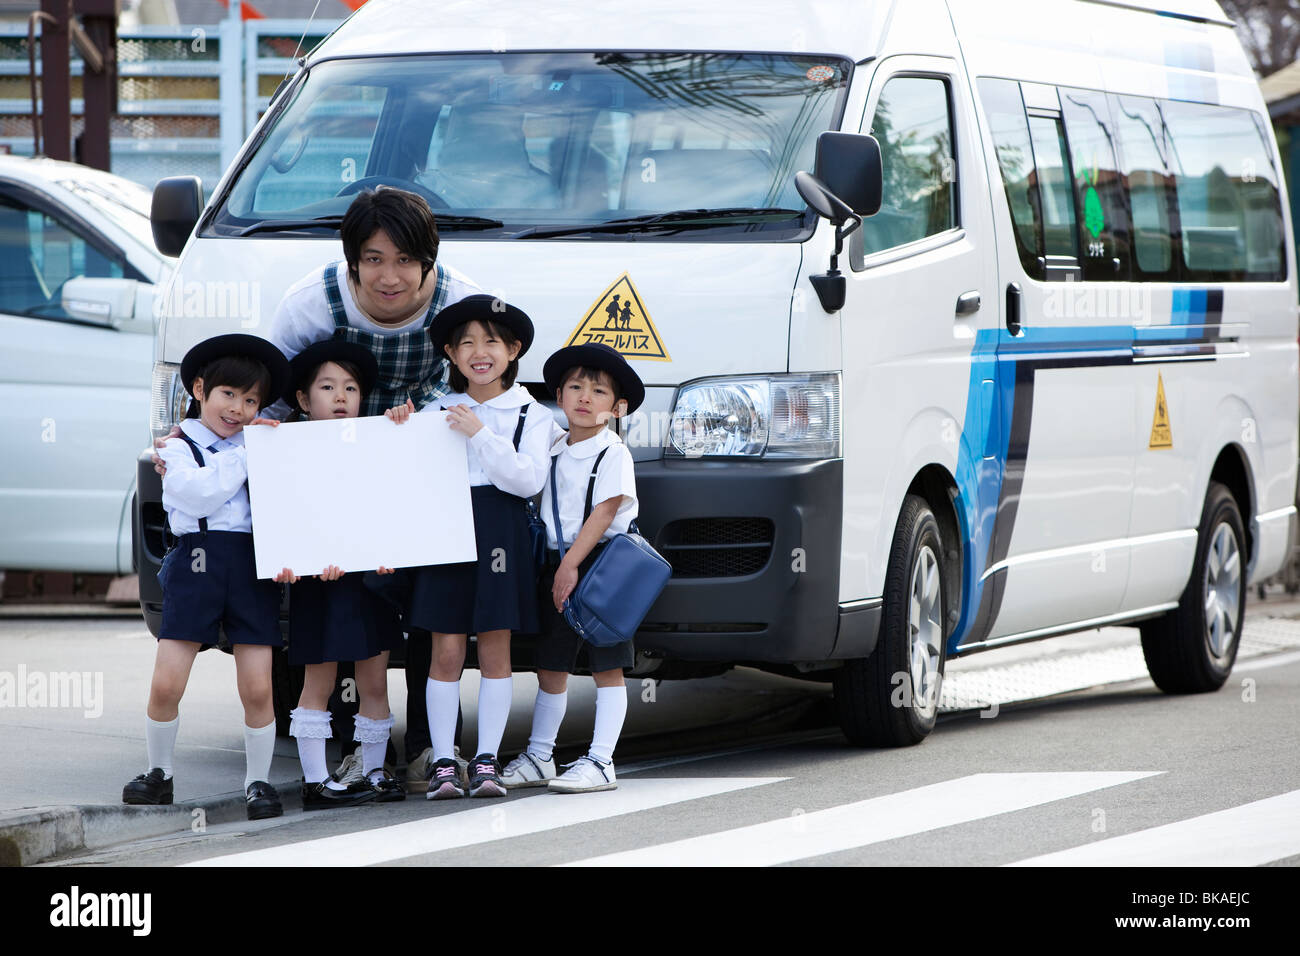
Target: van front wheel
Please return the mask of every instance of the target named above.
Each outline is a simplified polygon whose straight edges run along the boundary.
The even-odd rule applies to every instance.
[[[936,519],[923,498],[908,495],[898,521],[885,580],[883,612],[876,646],[870,658],[850,660],[835,675],[834,696],[842,729],[852,744],[861,746],[907,746],[921,742],[935,726],[945,657],[944,640],[945,608],[943,550]]]
[[[1246,553],[1242,519],[1235,499],[1225,486],[1214,481],[1209,486],[1198,533],[1197,548],[1191,575],[1177,607],[1160,618],[1140,624],[1143,651],[1151,678],[1165,693],[1193,693],[1217,690],[1226,681],[1236,657],[1243,621],[1246,597]]]

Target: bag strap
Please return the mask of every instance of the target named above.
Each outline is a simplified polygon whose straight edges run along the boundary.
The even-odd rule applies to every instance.
[[[200,468],[205,467],[205,461],[197,443],[188,436],[182,432],[179,436],[189,447],[195,460]],[[206,534],[208,530],[208,526],[206,517],[201,517],[197,520],[202,533]]]
[[[513,445],[516,452],[518,452],[525,425],[526,418],[529,405],[525,404],[520,409],[517,425],[513,437]]]
[[[594,491],[598,470],[602,460],[608,451],[610,446],[606,446],[597,456],[591,470],[585,501],[584,514],[584,523],[590,516],[593,506],[593,501]]]

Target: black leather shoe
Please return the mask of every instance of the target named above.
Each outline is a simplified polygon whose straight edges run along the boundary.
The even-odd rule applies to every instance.
[[[406,799],[406,791],[402,784],[386,770],[381,768],[377,779],[370,783],[375,801],[380,803],[387,802],[398,802]]]
[[[247,816],[250,821],[282,816],[282,808],[278,793],[269,783],[262,781],[254,781],[247,789],[246,794]]]
[[[173,803],[174,784],[171,778],[164,779],[162,768],[152,768],[146,773],[138,776],[123,787],[122,803],[132,805],[169,805]]]
[[[317,783],[304,783],[302,785],[302,801],[304,811],[309,811],[356,806],[375,799],[377,793],[368,786],[364,789],[353,787],[343,790],[335,790],[326,786],[325,782]]]

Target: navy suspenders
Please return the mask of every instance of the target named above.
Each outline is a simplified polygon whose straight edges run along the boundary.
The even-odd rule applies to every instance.
[[[189,447],[195,460],[201,469],[205,466],[205,461],[199,446],[188,436],[182,432],[179,436]],[[208,526],[206,517],[200,517],[198,520],[199,528],[202,533],[206,534],[208,530]]]

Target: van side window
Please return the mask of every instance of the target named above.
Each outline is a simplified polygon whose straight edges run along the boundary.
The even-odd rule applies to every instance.
[[[1091,281],[1116,281],[1129,279],[1130,240],[1128,214],[1123,181],[1116,159],[1114,126],[1105,95],[1099,92],[1062,88],[1059,92],[1062,113],[1068,137],[1081,239],[1083,279]]]
[[[1147,98],[1128,96],[1111,96],[1112,113],[1118,134],[1123,174],[1127,182],[1132,213],[1134,278],[1153,280],[1176,281],[1179,277],[1173,253],[1174,238],[1172,226],[1174,203],[1173,182],[1168,170],[1169,141],[1163,115],[1156,101]]]
[[[1075,260],[1079,258],[1078,232],[1075,217],[1074,198],[1062,124],[1059,118],[1031,115],[1029,122],[1040,201],[1043,243],[1043,250],[1048,257],[1063,257]]]
[[[1183,279],[1189,281],[1281,280],[1285,278],[1283,228],[1276,168],[1254,116],[1246,110],[1188,102],[1161,103],[1171,141],[1169,156],[1173,172],[1182,237]]]
[[[1019,84],[1011,80],[980,78],[977,83],[992,138],[1013,223],[1016,245],[1023,268],[1029,277],[1044,279],[1044,268],[1041,259],[1042,235],[1039,191],[1029,128]]]
[[[61,287],[68,279],[76,277],[120,278],[124,276],[123,264],[106,254],[65,223],[13,197],[0,195],[0,312],[54,318],[68,318],[61,305]]]
[[[881,210],[863,223],[863,252],[867,255],[946,231],[957,224],[955,205],[955,169],[948,83],[941,78],[895,77],[887,82],[881,92],[871,130],[881,147],[884,183]]]

